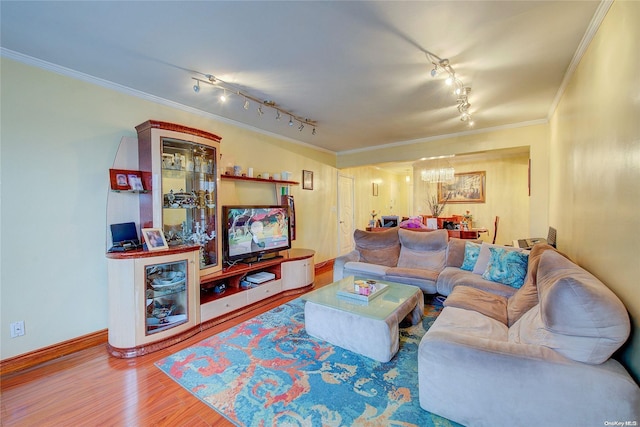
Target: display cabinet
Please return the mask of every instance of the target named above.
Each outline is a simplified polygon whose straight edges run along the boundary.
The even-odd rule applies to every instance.
[[[143,251],[142,250],[107,254],[109,283],[109,352],[116,357],[132,357],[146,354],[171,345],[199,332],[200,316],[200,296],[198,263],[199,245],[179,246],[155,252]]]
[[[137,127],[140,171],[151,173],[153,185],[151,194],[141,194],[140,213],[140,220],[143,227],[161,228],[164,232],[169,246],[196,244],[200,246],[198,263],[203,275],[222,269],[220,243],[218,232],[218,165],[220,137],[207,132],[170,123],[155,121],[147,121]]]
[[[144,265],[142,272],[146,295],[146,335],[155,334],[188,322],[189,318],[188,308],[189,304],[188,299],[189,290],[186,285],[188,273],[188,259],[182,259],[177,261]]]

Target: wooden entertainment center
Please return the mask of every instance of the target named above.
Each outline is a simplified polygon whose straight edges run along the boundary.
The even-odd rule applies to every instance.
[[[222,230],[219,188],[221,177],[218,165],[221,138],[208,132],[170,123],[150,120],[137,126],[138,139],[123,138],[111,171],[111,190],[107,202],[107,225],[134,221],[137,229],[148,228],[164,233],[168,244],[150,251],[119,246],[107,239],[107,257],[109,292],[108,351],[113,356],[123,358],[136,357],[170,346],[214,325],[246,312],[254,305],[278,295],[302,293],[313,286],[315,251],[307,249],[282,249],[275,257],[250,263],[227,263],[222,254]],[[287,186],[299,184],[293,181],[224,176],[224,178]],[[246,276],[268,272],[268,278],[260,282]]]
[[[287,295],[294,293],[301,293],[313,285],[314,275],[314,251],[306,249],[292,249],[282,252],[278,257],[250,264],[240,264],[224,269],[220,272],[201,277],[200,308],[201,323],[206,327],[220,322],[219,317],[243,308],[270,297],[283,293]],[[240,282],[248,275],[264,271],[274,274],[276,278],[245,289]],[[225,290],[218,294],[215,289],[221,284],[225,284]]]
[[[177,343],[230,318],[240,315],[257,303],[282,294],[287,295],[304,292],[313,286],[314,277],[314,250],[294,249],[282,252],[280,256],[251,264],[239,264],[205,276],[200,277],[197,272],[199,246],[192,245],[172,248],[154,252],[140,250],[107,254],[109,275],[109,339],[108,350],[111,355],[122,358],[136,357],[153,352]],[[187,280],[169,289],[161,287],[155,288],[147,273],[165,265],[184,265]],[[168,316],[165,324],[150,323],[147,307],[163,299],[170,299],[180,309]],[[263,271],[274,273],[274,279],[246,288],[241,287],[241,281],[245,276]],[[224,291],[216,292],[216,286],[224,285]]]

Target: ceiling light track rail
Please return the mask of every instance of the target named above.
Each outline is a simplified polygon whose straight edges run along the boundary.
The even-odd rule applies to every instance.
[[[442,58],[428,51],[425,51],[427,59],[435,67],[430,71],[430,75],[435,78],[443,74],[447,76],[445,80],[446,85],[453,87],[453,92],[456,98],[457,109],[460,115],[460,120],[467,123],[470,126],[475,125],[469,110],[471,106],[469,99],[469,93],[471,92],[471,88],[467,86],[457,77],[454,69],[447,58]]]
[[[311,128],[312,135],[316,135],[317,122],[309,118],[297,115],[292,112],[281,107],[271,100],[263,100],[249,93],[244,91],[232,84],[217,78],[210,74],[203,74],[204,78],[191,77],[196,82],[193,87],[194,92],[199,93],[201,83],[212,86],[223,91],[219,98],[221,102],[226,102],[229,96],[233,95],[244,99],[243,108],[249,110],[252,102],[257,105],[257,112],[260,116],[264,115],[265,109],[270,109],[275,111],[275,118],[278,122],[284,116],[289,118],[288,125],[293,127],[296,121],[298,124],[297,129],[301,132],[307,126]]]

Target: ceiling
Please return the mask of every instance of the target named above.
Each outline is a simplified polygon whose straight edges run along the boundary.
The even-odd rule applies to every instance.
[[[42,61],[71,74],[86,75],[102,84],[187,106],[237,123],[338,153],[394,143],[415,141],[470,131],[466,123],[460,121],[455,99],[440,78],[431,78],[426,51],[450,60],[458,78],[471,89],[469,99],[476,130],[512,125],[546,119],[562,86],[563,79],[600,3],[596,1],[319,1],[311,2],[281,1],[166,1],[16,2],[0,1],[2,54],[6,56]],[[203,84],[199,93],[193,92],[194,77],[204,79],[208,73],[261,100],[269,100],[296,116],[317,121],[316,135],[312,135],[312,127],[287,126],[288,116],[276,121],[276,111],[265,106],[262,117],[255,102],[245,111],[243,99],[233,95],[223,104],[218,101],[219,90]]]

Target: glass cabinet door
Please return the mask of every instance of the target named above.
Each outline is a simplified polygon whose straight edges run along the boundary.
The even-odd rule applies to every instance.
[[[175,262],[148,265],[144,267],[144,273],[146,289],[146,335],[157,333],[171,328],[189,321],[188,314],[187,259]]]
[[[215,147],[169,138],[161,138],[162,156],[163,229],[169,245],[188,244],[197,244],[201,245],[200,256],[200,269],[218,265],[216,219],[216,209],[217,191],[216,187],[217,155]]]

